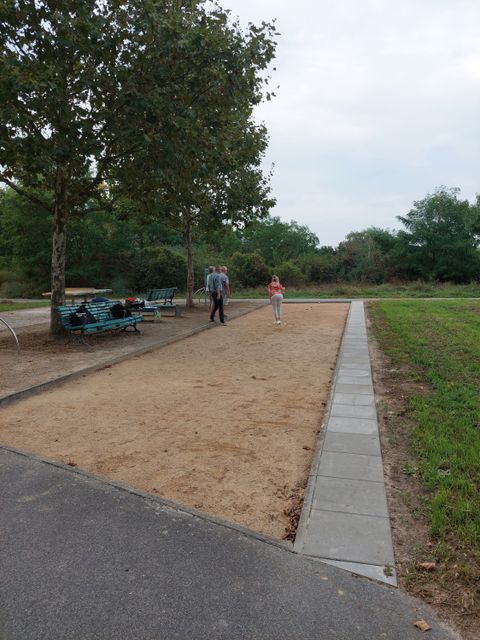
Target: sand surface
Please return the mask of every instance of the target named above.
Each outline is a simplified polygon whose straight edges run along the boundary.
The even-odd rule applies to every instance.
[[[207,331],[96,372],[0,409],[0,442],[69,464],[218,516],[280,539],[289,523],[287,512],[305,485],[323,416],[348,307],[348,303],[284,305],[284,324],[274,327],[271,308],[265,307]]]

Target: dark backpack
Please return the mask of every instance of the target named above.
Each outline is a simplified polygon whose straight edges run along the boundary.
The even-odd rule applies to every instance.
[[[122,318],[131,316],[131,313],[127,310],[123,304],[119,303],[115,303],[110,309],[110,314],[113,319],[120,319]]]
[[[74,313],[70,314],[70,326],[82,326],[88,324],[92,324],[96,322],[95,318],[88,308],[83,305],[79,306]]]

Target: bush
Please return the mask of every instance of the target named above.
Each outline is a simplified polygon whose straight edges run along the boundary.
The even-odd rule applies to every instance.
[[[304,279],[301,272],[300,268],[292,261],[286,261],[279,265],[276,270],[276,273],[279,277],[281,283],[290,286],[296,286],[304,283]]]
[[[335,256],[328,254],[322,254],[320,255],[309,255],[302,258],[300,264],[301,271],[308,282],[318,283],[327,282],[333,282],[336,278],[336,269]]]
[[[134,259],[133,288],[135,292],[145,292],[152,288],[178,287],[181,291],[185,289],[186,275],[186,261],[184,257],[166,247],[160,246],[153,246],[145,250]]]
[[[231,280],[237,287],[250,288],[268,284],[270,271],[264,260],[260,255],[253,253],[244,253],[236,252],[231,256],[230,265]]]

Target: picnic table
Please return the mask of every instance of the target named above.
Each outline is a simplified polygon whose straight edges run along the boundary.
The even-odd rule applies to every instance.
[[[71,298],[72,304],[75,304],[75,298],[81,298],[84,302],[88,302],[88,298],[93,298],[99,295],[111,294],[113,290],[109,289],[98,289],[91,287],[79,287],[75,288],[65,288],[65,298]],[[52,293],[50,292],[42,293],[42,297],[51,297]]]

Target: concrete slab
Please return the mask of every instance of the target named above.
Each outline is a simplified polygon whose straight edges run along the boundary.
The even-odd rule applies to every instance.
[[[365,576],[371,579],[384,582],[393,586],[396,586],[397,582],[395,569],[390,566],[383,567],[361,563],[357,563],[345,562],[325,559],[321,559],[324,563],[350,572],[354,574]]]
[[[379,438],[366,328],[362,302],[352,302],[342,343],[330,400],[330,407],[325,429],[309,479],[309,488],[300,520],[295,546],[299,551],[323,560],[340,563],[342,568],[396,585],[395,575],[386,575],[382,568],[387,562],[390,566],[387,574],[392,574],[393,554]]]
[[[360,394],[366,394],[373,395],[373,384],[366,385],[368,384],[356,384],[338,383],[335,386],[335,392],[344,393],[351,394],[349,393]]]
[[[366,419],[331,417],[328,423],[328,431],[344,433],[355,433],[367,435],[372,434],[378,434],[378,426],[376,420]]]
[[[388,510],[385,491],[383,482],[372,482],[342,478],[320,477],[317,482],[312,507],[313,509],[367,515],[388,517]]]
[[[342,361],[341,368],[344,370],[351,370],[349,369],[358,370],[365,370],[370,371],[371,369],[370,362],[365,358],[363,362],[356,363],[346,362],[342,357]]]
[[[334,402],[340,404],[345,404],[365,406],[375,406],[374,394],[363,394],[362,395],[350,393],[341,393],[336,390],[334,397]]]
[[[339,478],[344,478],[370,481],[383,483],[383,469],[381,457],[357,454],[323,451],[318,469],[318,475]]]
[[[328,431],[325,436],[323,447],[323,451],[350,453],[381,456],[380,443],[378,434],[363,435],[347,433],[339,433]]]
[[[330,415],[336,417],[346,417],[361,418],[376,419],[376,408],[373,406],[363,406],[344,404],[339,404],[335,403],[332,406]]]
[[[358,368],[350,366],[351,367],[346,367],[342,365],[338,371],[339,378],[341,376],[348,376],[361,379],[366,379],[371,380],[371,370],[364,368]]]
[[[313,509],[310,514],[309,530],[310,534],[303,542],[303,553],[310,556],[346,562],[356,562],[382,566],[389,565],[393,566],[394,560],[389,521],[387,518],[318,510]]]

